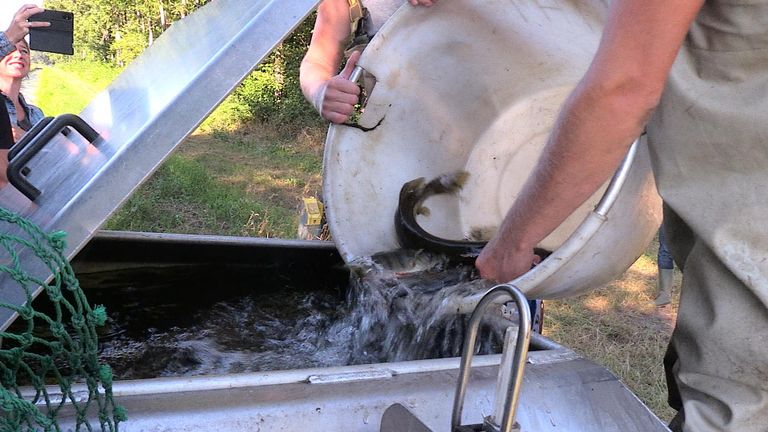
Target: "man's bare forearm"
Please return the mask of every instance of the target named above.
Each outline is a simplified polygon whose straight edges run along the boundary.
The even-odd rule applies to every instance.
[[[504,222],[502,233],[507,241],[516,241],[526,246],[532,246],[538,243],[558,226],[577,208],[593,194],[613,173],[626,153],[629,146],[642,131],[644,123],[657,101],[639,96],[634,97],[621,94],[621,90],[600,88],[598,84],[586,81],[572,94],[565,105],[539,163]],[[528,220],[537,222],[524,232],[514,232],[519,220]]]
[[[615,171],[631,143],[642,131],[644,121],[653,108],[654,101],[640,98],[634,102],[612,90],[602,89],[592,83],[584,82],[571,96],[565,105],[543,154],[536,168],[502,223],[496,236],[489,244],[489,252],[498,247],[508,250],[528,251],[519,268],[509,268],[509,264],[505,265],[511,272],[520,274],[530,268],[533,248],[560,224],[601,186]],[[516,276],[491,277],[500,281],[512,279]]]
[[[599,48],[589,70],[566,102],[536,169],[502,223],[496,235],[484,249],[477,261],[477,267],[484,278],[499,281],[510,281],[528,270],[534,258],[532,251],[534,246],[551,232],[603,184],[615,170],[632,142],[641,132],[650,114],[658,102],[668,74],[680,45],[703,0],[683,0],[673,4],[660,0],[617,0],[614,4]]]
[[[310,45],[300,67],[300,84],[305,97],[310,101],[319,86],[337,73],[343,54],[343,46],[349,35],[350,30],[349,13],[349,7],[346,0],[324,0],[319,6],[315,25]]]

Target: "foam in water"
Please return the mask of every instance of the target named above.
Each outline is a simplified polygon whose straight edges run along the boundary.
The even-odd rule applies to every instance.
[[[153,306],[147,298],[135,302],[135,306],[116,310],[108,305],[113,325],[101,348],[102,359],[112,365],[118,379],[233,373],[374,363],[459,356],[468,317],[456,315],[444,305],[459,303],[452,299],[485,291],[490,286],[478,277],[472,265],[450,265],[444,256],[420,252],[400,250],[350,262],[350,278],[346,299],[326,290],[308,291],[299,287],[285,287],[267,292],[252,290],[244,294],[204,304],[202,300],[192,308],[179,309],[165,296]],[[501,330],[497,326],[482,326],[479,353],[500,352]],[[148,328],[137,329],[136,324],[149,324]]]

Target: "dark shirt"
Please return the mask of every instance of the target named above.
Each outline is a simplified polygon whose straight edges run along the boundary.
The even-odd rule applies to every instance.
[[[7,111],[4,104],[0,104],[0,150],[4,149],[8,149],[14,144],[12,132],[11,125]]]
[[[41,109],[33,105],[27,103],[22,94],[19,94],[19,101],[25,114],[25,119],[21,121],[17,121],[17,113],[16,108],[12,101],[6,96],[0,92],[0,95],[4,101],[7,112],[12,126],[18,127],[25,131],[30,129],[35,124],[44,118],[44,115]]]
[[[12,131],[8,113],[4,104],[0,104],[0,149],[8,149],[13,143]],[[12,52],[16,48],[6,37],[4,32],[0,32],[0,57],[4,57]]]

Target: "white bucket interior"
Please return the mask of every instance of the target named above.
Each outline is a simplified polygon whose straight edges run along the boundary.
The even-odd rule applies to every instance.
[[[324,196],[330,230],[345,261],[398,247],[393,221],[401,185],[418,177],[430,178],[461,169],[470,172],[469,181],[458,196],[437,196],[426,201],[430,214],[418,222],[431,233],[444,238],[485,240],[495,231],[537,162],[563,101],[587,69],[599,42],[607,4],[601,0],[507,1],[455,0],[441,2],[428,9],[403,5],[366,48],[359,64],[377,80],[359,124],[366,127],[379,126],[367,132],[339,125],[331,126],[326,143],[324,166]],[[539,246],[554,252],[570,239],[603,196],[605,185]],[[646,243],[658,223],[656,210],[638,208],[621,214],[625,218],[644,213],[636,231],[637,241],[625,241],[634,248]],[[645,193],[646,174],[629,177],[644,184],[633,190]],[[648,200],[621,202],[623,206],[645,206]],[[621,253],[623,262],[642,252]],[[657,207],[659,199],[650,198],[650,204]]]

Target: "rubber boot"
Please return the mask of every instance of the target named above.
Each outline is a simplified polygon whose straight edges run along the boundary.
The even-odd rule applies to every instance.
[[[671,301],[671,294],[673,283],[673,279],[674,269],[659,269],[658,276],[658,293],[656,298],[654,301],[655,305],[658,306],[669,304]]]

